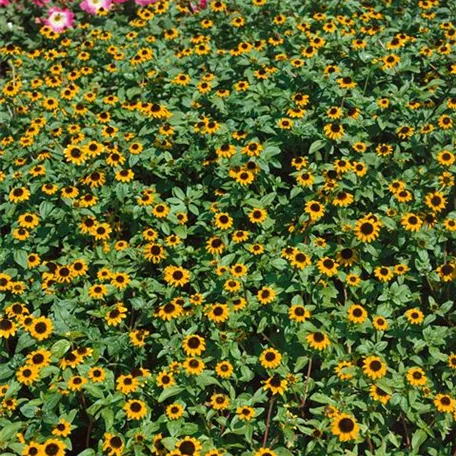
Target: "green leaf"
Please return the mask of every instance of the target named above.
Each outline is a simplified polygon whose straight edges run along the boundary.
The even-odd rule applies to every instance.
[[[105,396],[100,388],[94,385],[90,384],[86,384],[84,387],[85,390],[92,396],[98,399],[104,399]]]
[[[319,403],[328,404],[332,402],[332,401],[327,395],[320,393],[315,393],[309,398],[312,400]]]
[[[43,201],[40,205],[39,208],[39,212],[42,219],[46,219],[52,211],[54,208],[53,204],[47,201]]]
[[[4,447],[11,439],[22,427],[23,429],[24,423],[22,422],[16,422],[7,425],[3,427],[3,428],[0,432],[0,447]]]
[[[173,437],[168,437],[161,439],[161,441],[160,441],[166,449],[171,450],[169,451],[173,450],[177,441],[177,439]]]
[[[94,456],[96,454],[94,449],[89,449],[91,448],[87,449],[86,449],[77,455],[78,456]]]
[[[101,414],[105,422],[105,426],[107,431],[108,431],[112,428],[114,421],[114,413],[111,407],[106,407],[102,409]]]
[[[173,386],[168,388],[164,389],[158,398],[158,402],[160,403],[164,401],[170,397],[180,394],[185,388],[184,388],[180,386]]]
[[[326,141],[322,140],[317,140],[313,142],[309,148],[309,149],[308,153],[311,154],[321,149],[326,145]]]
[[[60,359],[66,352],[70,349],[71,345],[69,341],[65,339],[61,339],[53,344],[51,348],[51,352],[53,356]]]
[[[1,365],[0,366],[0,380],[10,377],[13,375],[14,371],[5,364]]]
[[[416,451],[418,451],[423,442],[427,439],[427,435],[425,431],[419,429],[413,434],[412,441],[412,449]]]
[[[287,449],[284,447],[280,447],[278,448],[274,448],[274,452],[279,456],[293,456],[293,453],[292,453]]]
[[[186,197],[184,192],[178,187],[173,187],[172,192],[175,197],[183,201]]]
[[[21,413],[27,418],[32,418],[36,416],[37,412],[39,409],[37,406],[29,404],[26,404],[20,408]]]
[[[27,268],[28,260],[28,255],[26,251],[24,250],[14,250],[13,255],[14,261],[25,269]]]

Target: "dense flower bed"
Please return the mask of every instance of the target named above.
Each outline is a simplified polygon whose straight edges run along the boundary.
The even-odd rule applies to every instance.
[[[124,455],[192,456],[389,455],[451,455],[455,450],[456,313],[454,307],[456,268],[454,245],[456,231],[454,125],[456,102],[455,24],[451,7],[435,0],[389,1],[212,0],[204,9],[187,2],[111,2],[91,15],[79,8],[70,8],[72,21],[51,15],[72,5],[43,2],[48,22],[33,22],[37,10],[16,2],[0,10],[12,31],[2,46],[0,162],[0,448],[2,456]]]

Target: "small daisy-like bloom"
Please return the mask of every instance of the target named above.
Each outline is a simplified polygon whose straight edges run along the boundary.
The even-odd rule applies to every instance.
[[[41,449],[40,456],[63,456],[65,455],[66,445],[62,441],[55,439],[48,439],[41,445]]]
[[[131,400],[127,401],[123,408],[126,413],[127,419],[139,420],[145,417],[147,413],[147,408],[144,402],[136,399]]]
[[[29,200],[31,194],[29,190],[25,187],[18,187],[13,189],[12,189],[9,194],[9,201],[13,203],[18,203]]]
[[[252,223],[259,224],[263,223],[266,219],[267,218],[267,214],[266,210],[259,208],[255,208],[250,211],[248,215],[249,219]]]
[[[253,408],[249,406],[241,406],[236,409],[236,413],[238,417],[241,421],[248,421],[252,420],[255,416],[256,413],[254,408]]]
[[[51,357],[52,355],[50,351],[43,349],[39,349],[32,352],[27,355],[27,364],[41,368],[48,366],[50,363]]]
[[[396,132],[400,139],[406,140],[407,139],[413,136],[414,132],[414,128],[409,126],[400,126],[396,131]]]
[[[231,216],[229,214],[225,213],[219,213],[215,215],[214,222],[216,226],[216,227],[222,230],[226,230],[230,228],[233,224],[233,220]]]
[[[372,321],[373,326],[376,330],[380,331],[384,331],[388,329],[389,326],[388,322],[385,317],[379,316],[375,316]]]
[[[439,412],[450,413],[456,411],[456,400],[449,395],[445,394],[438,394],[434,399],[433,401],[435,406]]]
[[[349,205],[353,203],[354,199],[353,195],[350,193],[343,191],[339,191],[333,200],[332,204],[336,206],[343,207],[349,206]]]
[[[40,371],[38,367],[29,365],[26,365],[20,368],[19,368],[16,374],[18,381],[23,384],[28,386],[31,385],[39,379]]]
[[[67,388],[71,391],[80,391],[85,384],[89,381],[85,378],[78,375],[76,375],[72,377],[67,381]]]
[[[425,373],[423,369],[418,367],[415,367],[408,370],[406,376],[407,380],[411,385],[416,386],[424,386],[427,382],[427,378]]]
[[[325,275],[329,277],[331,277],[337,274],[339,265],[332,259],[328,257],[324,257],[318,261],[317,264],[318,269],[320,273]]]
[[[305,206],[305,212],[310,215],[309,216],[312,221],[316,221],[318,220],[324,215],[325,211],[325,206],[319,202],[317,201],[311,200],[313,201],[308,201]]]
[[[400,58],[398,55],[394,54],[390,54],[381,58],[382,62],[383,62],[383,66],[382,68],[386,70],[395,67],[400,62]]]
[[[41,317],[35,318],[27,328],[31,335],[36,339],[40,341],[44,340],[50,337],[52,333],[53,329],[53,325],[52,320],[43,316]]]
[[[352,362],[348,361],[340,361],[335,368],[336,375],[337,375],[339,379],[344,380],[348,380],[352,378],[353,378],[354,365]]]
[[[182,287],[190,281],[190,272],[186,269],[182,267],[168,266],[164,269],[164,279],[169,285]]]
[[[436,158],[437,158],[438,163],[443,166],[450,166],[456,161],[456,157],[454,153],[448,150],[443,150],[438,153]]]
[[[129,334],[130,340],[132,344],[133,345],[137,347],[141,347],[145,346],[145,341],[146,337],[151,333],[149,331],[141,329],[136,329],[138,330],[131,331]]]
[[[121,272],[117,272],[119,273],[112,273],[111,276],[111,285],[120,290],[121,290],[127,287],[130,281],[130,278],[128,274]]]
[[[345,132],[344,128],[341,124],[335,123],[331,123],[326,125],[325,124],[324,131],[323,129],[325,135],[329,138],[333,140],[339,140],[343,138]]]
[[[303,106],[303,107],[308,105],[310,101],[309,102],[310,98],[309,95],[305,95],[301,93],[295,93],[292,98],[293,98],[293,101],[299,106]]]
[[[357,423],[354,418],[347,414],[342,413],[337,415],[332,419],[331,429],[332,433],[339,438],[339,440],[343,442],[357,439],[359,432],[359,427]]]
[[[356,324],[360,324],[366,321],[368,314],[367,312],[361,305],[357,304],[352,304],[347,311],[347,315],[350,322],[352,322]]]
[[[203,372],[205,368],[205,364],[204,361],[197,358],[187,358],[182,365],[185,369],[188,374],[193,375],[199,375]]]
[[[245,265],[241,263],[237,263],[232,266],[231,265],[230,271],[233,276],[234,277],[238,278],[246,276],[248,271],[248,267]]]
[[[357,83],[350,77],[345,77],[337,79],[337,82],[340,88],[351,89],[356,87],[357,85]]]
[[[373,241],[379,237],[380,227],[378,223],[368,219],[362,219],[357,222],[354,231],[356,236],[361,242],[365,242],[369,243]]]
[[[167,255],[165,247],[155,243],[147,243],[143,250],[144,257],[149,261],[151,261],[155,264],[159,263],[164,259],[165,259]]]
[[[189,436],[185,436],[185,437],[177,441],[176,445],[176,449],[179,451],[178,455],[192,455],[196,456],[200,454],[202,446],[201,442],[197,439]]]
[[[423,312],[419,309],[417,308],[413,308],[405,312],[405,315],[410,324],[418,325],[421,324],[424,320],[424,316]]]
[[[222,361],[217,364],[215,369],[217,376],[221,377],[222,378],[230,378],[233,372],[233,368],[232,364],[228,361]]]
[[[184,413],[184,408],[181,404],[177,403],[173,403],[173,404],[168,405],[166,409],[166,413],[167,417],[171,420],[176,420],[182,417]]]
[[[279,375],[274,375],[266,380],[264,383],[263,389],[267,391],[270,390],[273,395],[280,394],[284,394],[286,390],[288,385],[288,381],[286,379],[282,379]]]
[[[291,265],[298,268],[302,270],[303,269],[311,264],[311,259],[309,256],[302,252],[296,249],[294,253],[289,258]]]
[[[126,318],[127,314],[127,308],[122,305],[122,303],[117,303],[115,307],[108,311],[105,317],[106,323],[110,326],[116,327]]]
[[[315,349],[321,351],[327,348],[330,344],[330,340],[327,335],[319,331],[317,331],[306,336],[306,340],[310,347]]]
[[[106,286],[102,284],[97,284],[91,286],[88,291],[88,295],[92,298],[97,299],[102,299],[108,292],[108,290]]]
[[[170,210],[168,206],[169,205],[163,204],[165,203],[161,203],[156,205],[155,205],[152,210],[152,214],[156,217],[160,219],[165,218],[168,214]]]
[[[448,358],[448,366],[453,369],[456,369],[456,355],[455,353],[451,353]]]
[[[254,456],[277,456],[277,453],[275,452],[271,449],[266,447],[267,448],[262,448],[258,450],[254,453]]]
[[[0,318],[0,338],[4,338],[8,339],[10,337],[14,336],[17,330],[17,326],[15,322],[9,319],[5,318]]]
[[[257,293],[257,298],[260,303],[265,305],[270,303],[274,301],[276,294],[274,290],[272,288],[268,287],[262,287]]]
[[[387,365],[382,361],[380,357],[376,356],[371,356],[364,359],[363,364],[363,372],[370,378],[374,380],[381,378],[385,376],[387,372]]]
[[[442,281],[445,282],[449,282],[455,279],[456,275],[456,266],[455,264],[451,262],[447,262],[437,268],[437,273]]]
[[[24,456],[38,456],[41,450],[41,444],[38,443],[33,441],[29,441],[27,445],[26,444],[21,454]],[[13,410],[13,408],[7,404],[2,404],[3,408],[4,407],[8,410]],[[10,402],[11,399],[6,400]],[[26,442],[22,442],[20,443],[24,443]]]
[[[186,336],[183,342],[183,349],[186,355],[191,356],[198,356],[202,354],[206,349],[206,345],[205,340],[201,336],[195,335]]]
[[[436,192],[428,193],[425,198],[425,203],[431,210],[435,212],[439,212],[446,208],[447,200],[445,197],[441,192],[435,191]]]
[[[394,266],[394,272],[398,275],[402,275],[406,274],[409,270],[409,267],[405,264],[399,264]]]
[[[312,173],[308,172],[301,172],[296,178],[296,180],[299,185],[306,187],[311,187],[314,182],[315,179]]]
[[[391,268],[389,267],[383,266],[379,266],[374,269],[374,276],[379,280],[383,282],[387,282],[393,278],[394,274]]]
[[[386,392],[378,386],[374,384],[375,385],[371,385],[370,390],[370,397],[374,400],[380,402],[384,405],[388,403],[391,398],[391,395]]]
[[[261,354],[259,358],[260,364],[265,368],[269,369],[273,369],[277,368],[280,364],[282,357],[282,355],[276,350],[272,348],[269,348],[264,350]]]
[[[300,323],[304,322],[305,321],[310,318],[311,314],[309,310],[307,310],[304,306],[300,305],[292,305],[289,310],[288,313],[290,320]]]
[[[223,410],[229,407],[230,402],[229,397],[224,394],[213,394],[210,401],[211,403],[212,408],[216,410]]]
[[[225,304],[220,304],[218,303],[208,307],[207,314],[208,318],[212,321],[216,323],[222,323],[228,320],[230,314],[229,307]]]
[[[121,437],[109,433],[105,433],[104,436],[103,447],[102,445],[103,450],[108,452],[109,456],[119,456],[123,453],[124,447],[124,443]]]
[[[21,227],[29,229],[33,229],[37,227],[39,225],[40,221],[39,217],[35,214],[33,214],[29,212],[23,214],[18,217],[18,222]]]
[[[260,156],[260,155],[263,150],[263,148],[261,144],[257,142],[253,141],[252,141],[242,148],[241,152],[246,155],[250,157],[255,157]]]
[[[89,370],[88,374],[88,378],[94,383],[98,383],[103,382],[106,376],[105,371],[103,368],[99,367],[94,367]]]
[[[451,129],[453,126],[453,119],[449,116],[445,114],[442,114],[438,119],[438,124],[441,129],[446,130]]]
[[[352,274],[347,274],[345,281],[349,287],[358,287],[361,282],[361,278],[356,274],[350,273]]]
[[[71,423],[62,418],[63,419],[60,419],[58,424],[56,425],[52,431],[52,434],[56,436],[66,437],[70,435],[71,431]]]
[[[139,387],[139,379],[130,375],[120,375],[116,381],[116,390],[120,391],[124,394],[128,394],[134,392],[136,392]]]
[[[293,121],[291,119],[287,118],[283,118],[278,121],[278,126],[280,129],[284,129],[287,130],[291,129],[293,125]]]

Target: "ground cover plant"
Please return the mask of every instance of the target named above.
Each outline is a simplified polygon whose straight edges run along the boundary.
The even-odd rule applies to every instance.
[[[4,2],[0,12],[1,43],[0,160],[0,453],[4,456],[122,455],[193,456],[410,455],[456,455],[455,436],[456,315],[454,305],[456,270],[454,243],[456,229],[454,128],[456,104],[455,1],[263,0],[191,2],[84,0],[81,5],[73,2]]]

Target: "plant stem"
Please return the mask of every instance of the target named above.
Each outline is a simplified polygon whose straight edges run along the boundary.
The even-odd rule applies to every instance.
[[[306,401],[309,382],[312,366],[312,358],[310,358],[307,370],[305,383],[304,388],[304,395],[302,401],[300,405],[300,408],[304,408]]]
[[[265,433],[264,435],[262,447],[264,448],[266,445],[268,437],[271,419],[273,406],[274,400],[275,399],[271,396],[270,402],[269,404],[269,408],[267,416]]]
[[[403,427],[405,435],[406,442],[407,448],[411,448],[411,444],[409,435],[407,427],[403,414],[401,412],[400,417]]]

